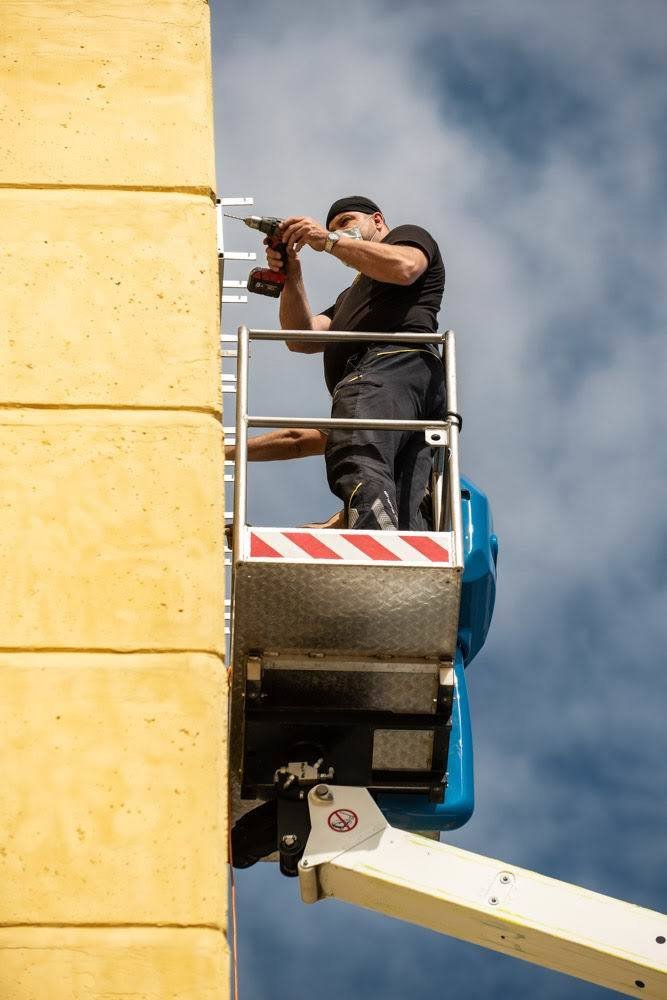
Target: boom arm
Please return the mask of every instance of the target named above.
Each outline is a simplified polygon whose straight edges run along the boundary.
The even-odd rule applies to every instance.
[[[366,788],[318,785],[308,793],[311,831],[299,869],[302,900],[308,904],[331,896],[568,974],[632,996],[658,1000],[667,996],[667,918],[662,914],[390,827]]]

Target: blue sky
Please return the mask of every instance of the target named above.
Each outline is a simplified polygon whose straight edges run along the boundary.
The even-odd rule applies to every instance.
[[[468,674],[475,737],[477,805],[472,821],[447,841],[655,909],[667,910],[665,848],[667,493],[665,450],[666,294],[665,155],[667,8],[662,0],[475,0],[246,3],[212,0],[218,189],[222,196],[253,195],[258,213],[324,215],[332,199],[354,191],[368,194],[382,205],[390,225],[413,221],[428,228],[440,243],[448,270],[441,326],[456,329],[463,415],[462,470],[490,495],[501,546],[498,602],[490,639]],[[504,994],[515,1000],[594,1000],[614,993],[335,902],[303,907],[295,885],[264,864],[238,876],[241,996],[258,1000],[300,997],[431,1000],[447,993],[473,1000]],[[284,524],[325,516],[335,508],[318,459],[252,470],[250,516],[255,523]],[[255,347],[252,409],[268,413],[323,415],[329,409],[318,357],[298,358],[273,345]],[[324,309],[349,280],[349,272],[333,258],[305,250],[303,264],[312,305]],[[277,326],[275,304],[256,298],[246,307],[227,306],[223,325]],[[255,248],[254,235],[230,222],[225,233],[228,248]],[[247,267],[229,265],[228,277],[244,277]]]

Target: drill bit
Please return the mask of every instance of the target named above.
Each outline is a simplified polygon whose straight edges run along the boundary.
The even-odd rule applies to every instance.
[[[244,217],[240,217],[227,213],[223,213],[228,217],[241,221],[247,226],[252,229],[261,231],[268,234],[271,228],[271,222],[274,220],[266,219],[261,216],[252,215]]]

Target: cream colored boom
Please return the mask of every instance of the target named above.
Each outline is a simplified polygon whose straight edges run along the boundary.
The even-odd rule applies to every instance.
[[[366,789],[319,785],[308,794],[312,830],[299,869],[302,899],[308,904],[331,896],[595,983],[627,995],[662,1000],[667,996],[667,916],[541,875],[390,827]]]

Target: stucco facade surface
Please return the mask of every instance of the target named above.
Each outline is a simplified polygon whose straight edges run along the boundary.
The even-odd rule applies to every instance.
[[[7,584],[0,589],[1,647],[10,649],[185,650],[223,651],[223,559],[222,444],[219,421],[205,414],[155,411],[0,409],[0,518],[0,576]]]
[[[0,928],[0,994],[4,1000],[150,1000],[223,1000],[228,995],[223,986],[228,976],[227,957],[222,936],[209,929],[130,928]]]
[[[3,734],[3,784],[0,805],[0,925],[49,923],[224,925],[226,903],[224,880],[210,876],[225,869],[225,797],[211,792],[224,787],[226,679],[217,657],[203,654],[161,654],[0,653],[3,697],[0,701],[0,729]],[[26,781],[29,775],[40,776],[40,781]]]
[[[224,664],[223,474],[209,9],[204,0],[0,0],[0,316],[0,732],[0,999],[5,1000],[224,1000],[229,996],[226,927],[227,682]]]
[[[0,33],[0,129],[4,137],[0,150],[0,185],[38,184],[149,187],[208,190],[214,188],[210,30],[210,11],[204,0],[87,0],[77,4],[53,0],[3,0]]]
[[[80,405],[200,408],[220,412],[218,281],[215,255],[215,210],[211,197],[168,193],[34,189],[22,190],[0,189],[0,280],[3,336],[0,340],[0,405],[47,402],[51,405]]]

